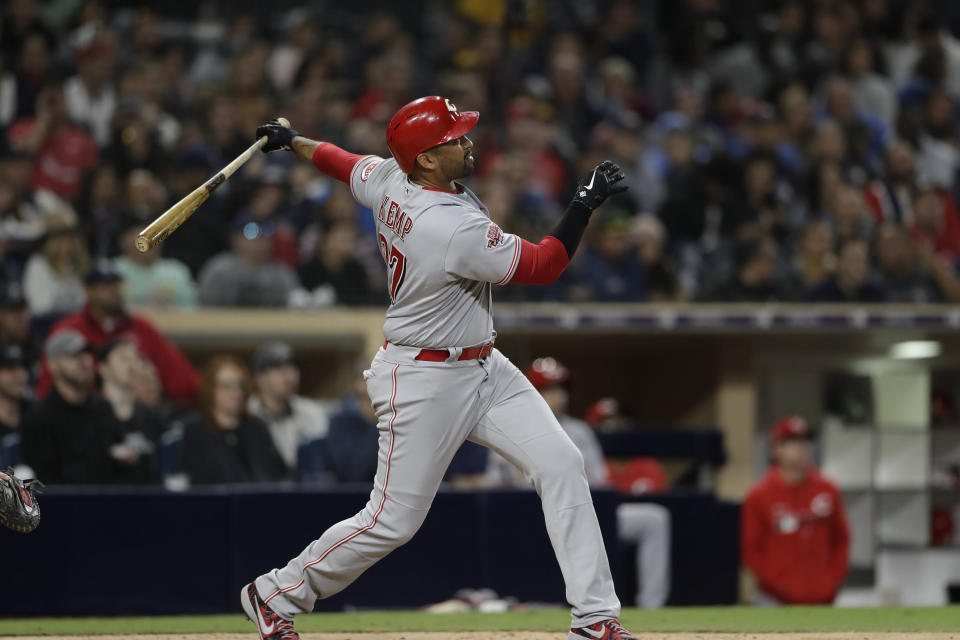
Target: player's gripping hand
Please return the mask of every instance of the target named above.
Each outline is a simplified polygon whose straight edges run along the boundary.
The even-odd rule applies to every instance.
[[[292,141],[294,137],[300,135],[297,131],[289,127],[285,127],[276,120],[272,120],[267,123],[258,127],[255,136],[258,140],[265,135],[268,139],[261,151],[266,152],[270,152],[283,149],[288,150],[292,150]]]
[[[627,185],[623,184],[624,174],[620,166],[612,161],[606,160],[596,166],[591,173],[581,180],[576,189],[573,200],[583,205],[591,212],[602,204],[609,196],[627,190]]]

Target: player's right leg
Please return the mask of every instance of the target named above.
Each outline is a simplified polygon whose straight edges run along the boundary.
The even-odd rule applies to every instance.
[[[259,595],[254,584],[250,583],[244,586],[240,595],[242,608],[247,618],[256,624],[260,640],[299,640],[300,636],[294,629],[292,620],[283,618],[267,605]]]
[[[484,414],[470,435],[471,440],[495,450],[527,475],[541,497],[546,527],[565,581],[567,601],[572,605],[572,626],[569,638],[575,640],[584,637],[596,640],[632,640],[632,636],[622,628],[616,620],[620,613],[620,603],[616,595],[602,536],[585,473],[582,455],[564,431],[540,395],[521,372],[495,349],[487,363],[493,383]]]
[[[476,362],[450,363],[415,362],[412,358],[404,358],[401,350],[380,351],[366,375],[368,392],[377,414],[380,433],[379,462],[373,490],[364,509],[353,517],[334,525],[285,566],[262,575],[255,581],[256,589],[266,605],[284,619],[312,610],[316,600],[338,593],[378,560],[413,537],[424,519],[451,459],[478,418],[479,412],[476,390],[487,374]]]

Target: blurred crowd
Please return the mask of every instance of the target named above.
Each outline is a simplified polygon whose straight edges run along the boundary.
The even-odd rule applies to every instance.
[[[213,356],[199,373],[141,317],[117,314],[118,330],[105,335],[91,330],[91,318],[67,316],[42,344],[39,379],[33,394],[30,356],[17,344],[8,343],[0,352],[0,467],[13,466],[20,475],[39,478],[52,485],[163,485],[175,491],[198,485],[297,481],[318,484],[372,481],[377,466],[378,432],[375,417],[361,380],[348,396],[328,402],[299,396],[300,369],[291,346],[281,342],[266,342],[258,348],[249,362],[227,354]],[[118,281],[101,285],[119,290]]]
[[[503,299],[901,302],[960,301],[960,231],[956,193],[960,48],[950,3],[933,0],[596,0],[549,2],[542,0],[423,0],[398,13],[375,4],[324,7],[217,3],[124,6],[102,0],[8,0],[0,19],[0,277],[21,284],[32,315],[63,315],[85,304],[84,277],[93,261],[114,260],[130,307],[321,306],[386,303],[384,277],[369,212],[357,206],[347,188],[287,154],[257,155],[157,251],[142,255],[134,247],[135,233],[249,145],[257,125],[282,113],[305,135],[334,142],[354,152],[388,155],[383,128],[394,111],[412,98],[436,92],[482,114],[475,136],[479,168],[469,181],[503,227],[535,240],[552,227],[570,198],[575,179],[604,157],[623,164],[631,189],[597,214],[584,247],[561,280],[550,288],[507,287],[497,292]]]
[[[196,485],[277,482],[297,482],[317,485],[372,481],[377,468],[379,440],[378,422],[358,366],[354,389],[340,397],[320,399],[300,395],[301,367],[292,345],[277,341],[262,342],[247,361],[227,352],[209,357],[200,371],[145,316],[129,310],[124,300],[124,280],[116,264],[105,258],[92,263],[83,280],[84,307],[54,320],[32,316],[20,285],[13,283],[0,290],[0,468],[13,467],[22,476],[35,477],[54,485],[163,485],[176,491]],[[586,422],[568,416],[569,370],[549,357],[536,360],[525,372],[588,457],[591,485],[616,487],[626,494],[665,490],[668,485],[663,469],[652,459],[612,462],[604,459],[597,433],[631,431],[634,424],[611,397],[598,401],[587,411]],[[469,442],[457,455],[447,474],[447,481],[460,488],[528,486],[503,458]]]
[[[0,350],[0,468],[14,467],[19,475],[39,478],[52,485],[163,485],[175,491],[195,485],[294,482],[316,485],[372,481],[378,465],[379,431],[362,375],[358,375],[352,391],[339,398],[316,399],[300,395],[301,367],[293,347],[281,341],[262,342],[248,362],[228,353],[213,355],[198,372],[175,346],[164,338],[146,318],[125,311],[120,297],[121,281],[106,265],[99,265],[85,287],[91,301],[85,310],[61,318],[37,350],[29,339],[17,343],[9,333]],[[591,486],[615,488],[628,495],[664,491],[670,486],[664,469],[652,458],[606,459],[598,436],[633,431],[634,422],[622,413],[613,397],[595,401],[582,421],[569,415],[570,371],[552,358],[539,358],[524,371],[583,453]],[[504,459],[482,447],[468,443],[456,455],[445,480],[460,488],[528,487],[530,482]],[[10,328],[27,314],[25,301],[9,291],[0,312],[0,327]],[[675,478],[680,484],[696,477],[697,468]]]

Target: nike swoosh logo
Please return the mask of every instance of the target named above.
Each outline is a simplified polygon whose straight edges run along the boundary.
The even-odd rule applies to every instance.
[[[265,637],[272,635],[275,630],[275,624],[267,621],[264,617],[260,605],[259,607],[255,601],[254,604],[257,617],[257,622],[260,627],[262,636]]]
[[[598,630],[594,630],[589,627],[584,627],[579,630],[595,638],[602,638],[605,634],[606,630],[602,628]]]
[[[596,168],[591,176],[590,182],[586,185],[585,184],[585,189],[589,190],[593,188],[591,187],[593,186],[596,173]]]

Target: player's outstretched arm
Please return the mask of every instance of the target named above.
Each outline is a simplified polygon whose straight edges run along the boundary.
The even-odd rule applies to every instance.
[[[595,167],[591,173],[581,180],[576,188],[573,199],[554,229],[537,244],[522,239],[520,261],[510,282],[520,284],[530,284],[549,285],[556,281],[574,255],[593,212],[611,195],[625,191],[628,187],[623,184],[624,174],[620,166],[612,161],[606,160]]]
[[[306,138],[290,127],[285,127],[276,120],[271,121],[258,127],[255,134],[257,139],[266,136],[268,140],[261,150],[265,152],[271,152],[281,150],[291,150],[306,159],[311,161],[318,169],[336,179],[349,184],[349,180],[352,169],[363,157],[346,151],[330,143]]]

